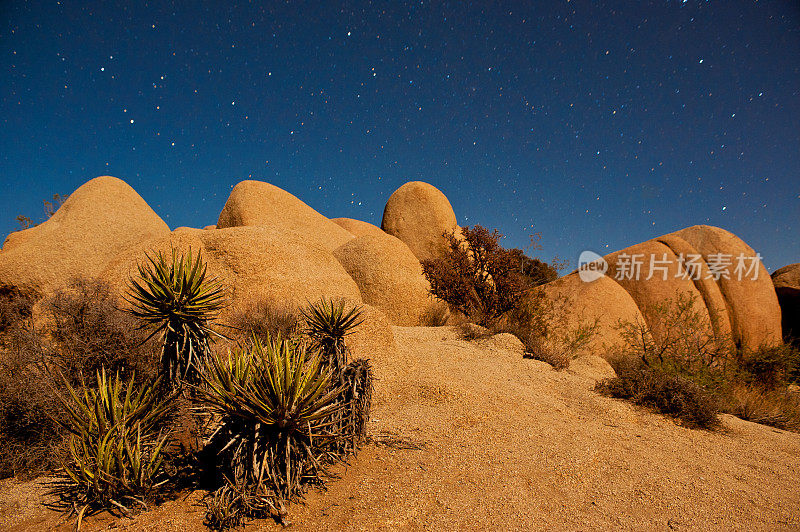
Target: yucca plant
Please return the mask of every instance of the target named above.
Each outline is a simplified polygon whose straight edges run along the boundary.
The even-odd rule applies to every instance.
[[[331,420],[332,431],[339,437],[327,439],[324,446],[329,459],[334,460],[342,459],[347,455],[354,452],[365,431],[369,413],[373,383],[372,370],[367,360],[361,359],[348,363],[348,350],[345,344],[345,337],[364,321],[361,309],[357,306],[347,307],[345,300],[323,299],[318,302],[310,305],[302,311],[306,321],[306,331],[312,341],[312,346],[320,350],[333,374],[331,385],[342,389],[336,400],[340,407]]]
[[[162,338],[161,371],[173,386],[185,381],[199,383],[199,373],[209,352],[209,340],[212,335],[221,336],[209,327],[209,323],[225,305],[225,289],[216,279],[207,279],[207,267],[200,253],[193,257],[191,247],[185,255],[173,249],[170,261],[161,251],[154,255],[147,254],[147,262],[138,265],[139,279],[131,279],[126,299],[131,306],[130,313],[143,321],[142,328],[154,328],[151,337],[160,334]]]
[[[308,349],[303,344],[276,336],[263,344],[255,337],[252,347],[229,353],[227,357],[210,356],[201,375],[205,385],[198,388],[199,396],[211,413],[221,417],[222,422],[210,439],[210,444],[220,449],[218,463],[226,481],[215,499],[216,506],[212,506],[209,516],[272,515],[284,520],[286,513],[285,503],[302,493],[302,481],[320,481],[324,465],[316,455],[315,449],[319,442],[337,436],[331,430],[331,417],[341,406],[336,402],[342,388],[330,386],[331,374],[317,351]],[[241,512],[230,508],[236,505]]]
[[[351,333],[354,328],[363,323],[362,310],[357,306],[348,308],[344,299],[336,300],[323,298],[319,302],[309,305],[301,311],[306,321],[306,329],[314,347],[318,348],[325,356],[327,364],[336,375],[347,365],[347,355],[344,338]]]
[[[134,374],[126,384],[117,373],[115,379],[108,379],[104,367],[97,375],[97,389],[84,386],[82,394],[78,392],[64,379],[70,398],[60,397],[66,416],[55,420],[72,435],[68,446],[69,456],[62,464],[62,477],[56,484],[55,491],[77,514],[78,529],[86,513],[107,509],[129,513],[132,504],[145,508],[161,486],[167,481],[163,472],[163,448],[168,436],[161,431],[172,412],[172,396],[164,397],[159,391],[159,378],[137,387]]]

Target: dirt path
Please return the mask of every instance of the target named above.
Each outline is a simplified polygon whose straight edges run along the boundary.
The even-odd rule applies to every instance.
[[[800,436],[724,416],[725,431],[711,432],[685,429],[664,418],[592,392],[593,380],[566,372],[556,372],[544,363],[524,359],[505,335],[478,343],[461,342],[451,328],[394,328],[400,354],[395,360],[374,359],[378,381],[370,433],[377,442],[366,446],[349,465],[335,469],[342,477],[328,483],[328,491],[310,490],[305,505],[292,505],[290,516],[297,530],[449,530],[472,529],[521,530],[691,530],[800,530]],[[114,520],[102,516],[89,521],[87,530],[114,529],[203,531],[198,492],[131,520]],[[7,520],[9,530],[40,530],[58,526],[58,517],[36,505],[41,485],[6,482],[0,496],[0,521]],[[269,520],[250,523],[247,530],[276,530],[280,528]]]

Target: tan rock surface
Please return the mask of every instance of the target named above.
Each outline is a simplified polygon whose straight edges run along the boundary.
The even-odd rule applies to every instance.
[[[628,292],[640,310],[654,338],[662,338],[664,333],[662,321],[663,316],[658,307],[669,301],[675,302],[680,295],[684,294],[694,299],[694,308],[706,318],[710,328],[711,322],[703,297],[692,281],[679,275],[679,260],[669,247],[657,241],[647,241],[604,256],[609,266],[606,276],[614,280]],[[638,273],[632,272],[626,263],[631,264],[635,262],[642,264]]]
[[[145,259],[145,251],[160,250],[169,254],[172,247],[185,252],[191,247],[194,253],[201,249],[208,264],[208,275],[217,278],[229,287],[232,304],[230,311],[264,300],[278,302],[299,307],[323,297],[344,297],[357,302],[361,301],[360,293],[355,283],[335,258],[325,249],[296,234],[262,226],[246,226],[209,231],[198,229],[189,229],[143,243],[122,253],[104,272],[103,277],[115,286],[118,293],[125,290],[127,279],[137,273],[137,264]]]
[[[708,266],[703,259],[696,262],[699,266],[697,273],[692,272],[692,281],[702,297],[708,311],[715,332],[719,338],[728,338],[732,347],[733,341],[731,322],[726,301],[717,282],[711,277]],[[677,257],[683,256],[685,260],[694,255],[698,254],[697,250],[680,237],[674,234],[669,234],[655,239],[668,246]]]
[[[444,194],[432,185],[418,181],[413,181],[404,184],[391,195],[385,207],[381,228],[386,232],[402,240],[411,250],[419,260],[431,259],[442,255],[447,250],[447,243],[442,234],[456,230],[457,226],[456,218],[450,203]]]
[[[121,250],[148,239],[169,233],[169,228],[136,192],[122,180],[109,176],[100,176],[89,181],[74,191],[53,216],[39,225],[9,236],[0,254],[0,285],[24,286],[47,292],[67,285],[72,278],[77,276],[90,277],[98,275]]]
[[[576,272],[541,286],[554,308],[554,324],[564,333],[579,327],[597,323],[597,330],[583,354],[592,354],[605,356],[625,345],[624,341],[616,327],[619,322],[644,323],[644,318],[634,300],[619,284],[607,277],[602,277],[590,283],[583,282]]]
[[[429,284],[423,275],[420,263],[408,247],[400,240],[385,233],[379,236],[362,236],[354,239],[337,248],[333,253],[358,286],[364,302],[374,306],[386,314],[393,324],[407,326],[418,325],[422,315],[431,301],[428,293]]]
[[[602,397],[590,390],[585,379],[504,349],[493,350],[459,339],[453,327],[432,328],[393,328],[400,356],[377,365],[375,399],[368,429],[371,440],[350,463],[334,468],[340,478],[329,480],[326,490],[310,489],[304,503],[289,506],[292,529],[322,531],[357,530],[563,530],[572,531],[643,530],[790,530],[800,527],[800,435],[723,416],[724,431],[691,430],[623,401]],[[104,514],[87,518],[85,531],[116,529],[160,532],[201,530],[205,510],[199,490],[129,519],[112,518]],[[0,520],[12,531],[70,528],[71,523],[36,503],[48,486],[7,480],[0,483]],[[284,530],[272,520],[250,521],[244,530]]]
[[[293,232],[312,242],[316,243],[330,251],[352,239],[353,235],[288,192],[268,183],[250,180],[246,180],[239,183],[234,187],[219,217],[217,225],[219,229],[242,226],[266,226],[282,231]]]
[[[724,268],[728,276],[723,276],[717,281],[727,304],[734,340],[739,345],[748,349],[754,349],[763,344],[773,344],[781,342],[781,318],[780,309],[771,278],[763,264],[759,263],[756,274],[743,274],[740,281],[736,270],[738,256],[755,257],[756,253],[753,249],[735,235],[718,227],[703,225],[696,225],[673,233],[687,242],[701,254],[708,264],[712,255],[722,254],[730,258],[731,264]],[[749,266],[749,261],[744,264]]]
[[[366,236],[381,236],[386,234],[381,228],[373,224],[359,220],[348,218],[335,218],[330,221],[332,221],[357,237]]]

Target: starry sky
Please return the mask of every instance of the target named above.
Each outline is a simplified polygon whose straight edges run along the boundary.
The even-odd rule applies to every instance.
[[[233,185],[244,179],[264,180],[286,189],[328,217],[353,217],[379,225],[387,197],[406,180],[425,180],[445,192],[461,225],[481,224],[506,234],[505,246],[527,248],[532,233],[541,233],[543,250],[531,253],[547,260],[557,256],[576,267],[578,254],[586,248],[603,254],[692,224],[713,224],[736,233],[762,254],[769,271],[800,260],[800,2],[727,0],[464,2],[235,2],[207,1],[153,2],[0,0],[0,239],[17,228],[16,215],[43,220],[42,200],[69,193],[91,177],[108,174],[127,180],[171,227],[213,225]]]

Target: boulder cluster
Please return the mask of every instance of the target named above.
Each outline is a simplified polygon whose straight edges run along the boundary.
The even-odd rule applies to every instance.
[[[131,187],[119,179],[103,175],[79,187],[50,219],[37,226],[8,235],[0,254],[0,287],[15,287],[47,294],[67,285],[74,277],[104,278],[121,295],[147,253],[175,249],[201,251],[211,274],[230,287],[231,309],[240,309],[267,299],[298,307],[322,297],[342,298],[366,306],[374,327],[391,330],[390,325],[417,326],[432,301],[419,261],[441,256],[447,245],[444,234],[458,230],[455,213],[446,196],[432,185],[417,181],[404,184],[387,200],[381,226],[347,218],[327,218],[291,194],[269,183],[245,180],[234,187],[215,225],[199,229],[181,227],[172,231]],[[683,292],[693,296],[697,307],[714,327],[738,346],[752,348],[781,341],[781,312],[778,301],[795,307],[794,314],[784,312],[784,328],[797,327],[797,303],[800,292],[800,263],[781,269],[771,278],[760,263],[756,274],[739,279],[730,265],[724,276],[710,276],[709,265],[716,256],[755,256],[755,252],[735,235],[716,227],[694,226],[606,255],[607,275],[587,283],[575,272],[544,286],[547,295],[566,304],[568,321],[596,320],[599,327],[591,348],[596,351],[620,342],[617,322],[643,320],[655,336],[661,329],[656,304]],[[649,272],[651,259],[660,261],[656,279],[618,275],[631,255],[642,256],[641,272]],[[679,276],[680,258],[698,256],[699,278],[687,279]],[[388,343],[386,331],[377,336]]]

